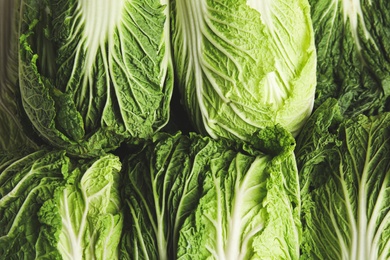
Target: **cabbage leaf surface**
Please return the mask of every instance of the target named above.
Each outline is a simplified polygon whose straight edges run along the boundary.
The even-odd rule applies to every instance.
[[[121,247],[125,259],[254,259],[262,258],[287,259],[298,259],[301,234],[299,185],[297,168],[291,146],[279,155],[266,155],[247,146],[237,145],[229,141],[216,141],[211,138],[192,134],[186,136],[179,133],[172,136],[161,134],[138,154],[130,156],[125,165],[125,218],[129,220],[126,224]]]
[[[172,88],[172,71],[170,55],[168,12],[162,2],[154,0],[142,1],[117,0],[113,1],[100,0],[92,4],[88,1],[78,1],[51,0],[53,1],[22,1],[21,8],[20,39],[20,87],[24,109],[32,123],[42,137],[52,145],[66,150],[70,153],[83,156],[96,156],[116,148],[125,139],[137,140],[147,138],[166,124],[169,114],[169,106]]]
[[[213,156],[208,163],[209,168],[203,179],[201,196],[196,208],[185,221],[180,231],[178,245],[177,259],[215,259],[238,260],[261,259],[299,259],[300,253],[301,232],[300,209],[301,203],[299,191],[298,172],[296,166],[294,154],[290,152],[279,156],[261,155],[251,155],[226,149]]]
[[[244,140],[256,145],[256,141],[251,142],[251,138],[261,129],[279,123],[294,135],[298,134],[303,124],[312,111],[316,82],[316,53],[314,43],[314,35],[308,2],[304,0],[253,1],[249,0],[229,1],[193,1],[177,0],[172,2],[172,43],[174,66],[178,87],[181,91],[182,102],[186,107],[189,117],[197,131],[215,138],[224,137],[236,140]]]
[[[302,250],[303,254],[302,259],[389,259],[390,255],[390,148],[390,114],[386,113],[376,116],[369,117],[362,115],[349,118],[343,118],[337,100],[329,99],[318,108],[306,125],[302,137],[297,142],[297,160],[301,178],[303,237]]]
[[[18,39],[19,11],[20,1],[5,0],[0,2],[0,123],[0,157],[4,156],[13,155],[16,157],[15,153],[26,154],[38,148],[32,127],[22,107],[18,81],[18,54],[19,48]]]
[[[370,115],[390,110],[388,103],[390,92],[390,17],[389,13],[390,7],[390,2],[386,0],[378,0],[374,1],[366,0],[323,0],[319,1],[310,0],[312,17],[317,51],[317,69],[318,81],[315,105],[317,107],[330,97],[338,99],[341,112],[351,116],[363,113]]]
[[[2,165],[0,175],[0,227],[0,252],[1,258],[8,259],[114,259],[118,259],[118,246],[121,234],[123,222],[119,190],[120,178],[119,172],[121,167],[118,156],[106,155],[90,161],[78,161],[67,156],[65,151],[51,151],[44,149],[40,150]]]

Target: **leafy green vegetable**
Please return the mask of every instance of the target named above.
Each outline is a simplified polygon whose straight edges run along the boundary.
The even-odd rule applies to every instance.
[[[202,183],[202,195],[195,211],[186,219],[180,232],[178,251],[178,259],[299,259],[299,249],[301,234],[299,186],[295,158],[292,152],[286,156],[273,158],[265,155],[251,156],[225,149],[209,160],[209,169]]]
[[[64,151],[49,151],[42,149],[9,164],[0,174],[0,227],[0,254],[3,259],[118,259],[118,245],[121,234],[123,221],[119,191],[119,173],[121,165],[118,158],[112,155],[106,155],[92,161],[86,162],[74,161],[67,157]]]
[[[312,111],[316,82],[316,55],[312,25],[308,1],[303,0],[285,1],[245,1],[190,1],[178,0],[172,2],[172,46],[178,86],[182,94],[182,102],[188,111],[189,119],[196,127],[197,131],[215,138],[224,137],[235,140],[252,141],[259,130],[265,127],[280,124],[294,135],[298,134],[304,122]]]
[[[57,254],[50,239],[46,236],[53,232],[39,222],[38,213],[44,202],[53,198],[55,190],[65,184],[64,180],[68,172],[70,164],[69,159],[65,156],[63,152],[56,152],[48,153],[44,150],[39,150],[14,162],[1,172],[0,177],[0,217],[0,225],[2,228],[0,231],[0,255],[6,259],[23,259],[27,257],[36,258],[46,256],[54,258]]]
[[[53,207],[57,210],[62,222],[62,226],[59,235],[58,249],[64,259],[118,259],[118,246],[122,231],[123,221],[119,187],[120,181],[120,177],[119,172],[121,168],[121,164],[118,158],[112,155],[107,155],[99,158],[91,164],[84,164],[74,170],[67,180],[67,184],[63,190],[50,202],[46,202],[40,211],[40,215],[51,214]]]
[[[147,138],[166,124],[169,114],[169,103],[173,86],[170,55],[168,9],[164,9],[164,3],[156,0],[142,1],[108,1],[102,0],[91,5],[88,1],[45,0],[32,2],[22,1],[20,23],[20,80],[22,99],[25,111],[40,135],[53,146],[65,149],[71,154],[85,156],[97,156],[118,147],[122,141],[129,138],[135,140]]]
[[[318,79],[316,104],[316,108],[330,96],[339,99],[341,112],[351,116],[363,113],[371,115],[385,110],[389,112],[388,101],[390,90],[390,17],[389,13],[390,7],[390,2],[386,0],[369,1],[365,0],[356,0],[352,1],[342,0],[325,0],[319,1],[309,0],[310,3],[318,57],[317,68]]]
[[[19,1],[8,0],[0,1],[0,123],[0,157],[15,153],[28,152],[39,148],[32,136],[31,125],[29,124],[22,107],[18,82],[18,47]]]
[[[125,184],[124,201],[126,201],[126,218],[128,222],[125,228],[125,235],[122,242],[122,246],[125,259],[174,259],[176,254],[178,237],[180,228],[185,218],[197,204],[200,193],[199,182],[207,168],[207,161],[218,150],[215,144],[208,139],[195,136],[191,138],[178,134],[171,136],[162,134],[155,137],[154,142],[146,146],[140,153],[130,156],[125,165]]]
[[[177,0],[97,0],[93,2],[82,0],[1,0],[0,9],[0,259],[158,259],[165,260],[220,259],[231,260],[268,259],[377,259],[390,259],[390,114],[389,110],[390,76],[390,2],[383,0],[291,0],[206,0],[193,1]]]
[[[302,248],[303,255],[302,259],[388,259],[390,255],[390,202],[390,114],[386,113],[376,116],[368,117],[361,115],[355,117],[342,119],[340,115],[340,109],[336,100],[328,100],[320,106],[305,126],[307,130],[297,144],[297,160],[301,177],[303,224],[304,236]]]
[[[292,150],[294,146],[288,148],[290,152],[274,158],[243,146],[237,153],[238,146],[230,142],[220,142],[193,134],[189,136],[178,134],[171,136],[161,134],[156,137],[153,143],[147,145],[140,153],[130,156],[126,164],[126,174],[124,198],[126,202],[126,218],[129,222],[125,226],[125,235],[122,241],[122,251],[125,259],[207,259],[211,257],[218,259],[251,259],[247,257],[269,257],[279,259],[297,259],[299,255],[300,231],[300,202],[297,170]]]

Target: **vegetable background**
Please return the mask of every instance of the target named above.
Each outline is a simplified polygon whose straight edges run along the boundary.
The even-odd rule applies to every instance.
[[[235,1],[223,0],[118,0],[114,1],[58,0],[0,0],[0,259],[338,259],[390,259],[390,2],[385,0],[292,0]]]

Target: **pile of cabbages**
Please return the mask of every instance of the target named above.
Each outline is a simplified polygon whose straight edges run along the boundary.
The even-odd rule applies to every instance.
[[[371,260],[390,259],[390,75],[390,1],[308,0],[42,0],[1,0],[0,5],[0,259],[102,259],[201,260],[300,259]]]

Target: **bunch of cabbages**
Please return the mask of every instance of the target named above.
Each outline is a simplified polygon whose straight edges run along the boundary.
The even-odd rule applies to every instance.
[[[99,259],[201,260],[300,259],[371,260],[390,258],[390,90],[390,1],[386,0],[117,0],[0,0],[0,259]]]

